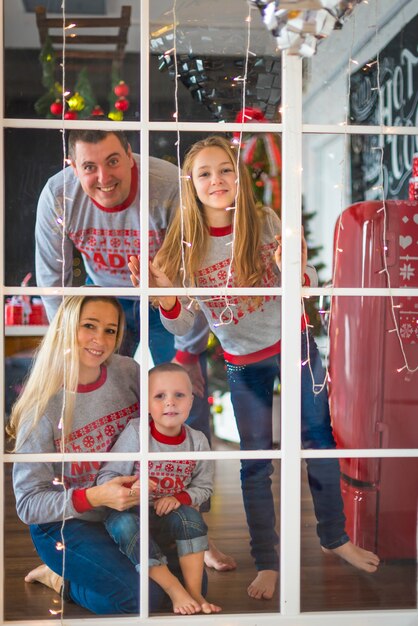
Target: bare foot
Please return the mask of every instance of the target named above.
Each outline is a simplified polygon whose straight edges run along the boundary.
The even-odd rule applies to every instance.
[[[195,614],[201,612],[201,605],[191,596],[177,579],[170,586],[164,589],[171,599],[173,606],[173,610],[175,614],[188,615]]]
[[[355,545],[350,540],[341,546],[334,549],[329,549],[322,547],[322,550],[327,554],[334,554],[340,557],[358,569],[371,573],[375,573],[380,562],[379,557],[374,553],[361,548]]]
[[[204,562],[207,567],[212,568],[218,571],[230,571],[236,569],[237,565],[235,561],[232,557],[225,554],[219,550],[213,542],[209,539],[209,549],[205,551],[204,558]]]
[[[210,602],[206,599],[200,594],[197,594],[193,593],[193,598],[198,602],[201,607],[202,613],[206,614],[217,613],[221,612],[222,608]]]
[[[31,583],[38,582],[52,589],[58,593],[60,593],[63,582],[63,578],[54,572],[46,565],[42,564],[29,572],[25,577],[25,582]]]
[[[257,599],[265,599],[269,600],[273,597],[277,583],[278,577],[278,572],[274,570],[260,570],[256,577],[252,582],[247,589],[247,592],[250,597]]]

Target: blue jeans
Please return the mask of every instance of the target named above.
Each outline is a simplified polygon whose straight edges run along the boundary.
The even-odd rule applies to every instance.
[[[227,363],[227,372],[235,416],[240,437],[241,450],[272,450],[272,409],[274,380],[277,375],[280,379],[280,355],[250,365],[238,366]],[[271,475],[274,468],[269,460],[243,460],[241,464],[241,481],[244,505],[250,534],[251,552],[258,570],[278,569],[277,543],[278,539],[275,529],[275,516],[273,496],[271,490]],[[322,547],[335,548],[346,543],[349,539],[345,531],[345,519],[340,488],[340,472],[338,459],[307,459],[308,478],[317,520],[317,531]],[[314,395],[309,367],[305,364],[301,373],[301,432],[303,448],[336,448],[331,425],[326,387],[319,395]],[[323,382],[325,374],[314,338],[309,334],[309,351],[310,363],[316,384]],[[307,358],[306,333],[302,337],[302,362]]]
[[[72,601],[94,613],[102,615],[135,613],[139,613],[139,575],[135,568],[127,557],[122,554],[105,529],[103,523],[87,522],[76,518],[65,521],[64,530],[65,553],[64,570],[67,594]],[[63,550],[56,550],[56,543],[61,541],[61,522],[29,526],[33,542],[40,558],[51,569],[59,575],[63,576]],[[155,611],[161,608],[166,598],[164,591],[150,579],[149,584],[150,611]]]
[[[192,553],[201,552],[208,549],[207,527],[198,511],[189,506],[181,505],[178,509],[171,511],[168,515],[158,516],[150,507],[149,514],[150,532],[149,543],[149,567],[168,563],[167,558],[155,538],[158,537],[162,545],[176,542],[177,552],[179,557]],[[110,512],[105,521],[105,526],[109,534],[118,546],[122,553],[127,556],[139,571],[140,557],[139,551],[140,531],[139,509],[136,507],[127,511],[120,512],[115,510]]]
[[[159,310],[150,306],[149,311],[149,348],[155,365],[172,360],[176,352],[174,345],[175,336],[164,328],[161,322]],[[120,302],[124,310],[126,318],[126,330],[120,353],[129,356],[134,356],[140,340],[140,300],[136,299],[121,298]],[[204,398],[195,397],[189,417],[186,423],[194,429],[202,431],[211,442],[210,419],[210,411],[208,402],[207,367],[206,352],[202,352],[199,358],[202,371],[205,381]]]

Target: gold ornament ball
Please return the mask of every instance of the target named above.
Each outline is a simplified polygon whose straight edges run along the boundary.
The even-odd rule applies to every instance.
[[[72,96],[72,97],[67,100],[68,104],[71,110],[80,111],[82,111],[85,107],[85,102],[83,97],[77,92]]]
[[[219,414],[223,412],[223,407],[221,405],[217,405],[213,407],[214,411],[214,412]]]
[[[117,110],[109,112],[108,117],[110,119],[114,121],[122,121],[123,119],[123,112],[121,111],[115,111]]]

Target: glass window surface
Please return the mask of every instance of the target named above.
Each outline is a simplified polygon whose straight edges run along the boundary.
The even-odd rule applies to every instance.
[[[333,31],[330,36],[318,42],[316,54],[305,60],[303,110],[304,123],[312,124],[385,125],[389,126],[416,125],[416,105],[414,98],[416,79],[416,62],[415,33],[417,21],[417,11],[411,2],[399,2],[396,6],[389,0],[383,0],[377,7],[375,2],[364,3],[343,20],[342,29]]]
[[[306,467],[302,468],[301,580],[301,605],[303,611],[378,610],[412,609],[416,607],[416,489],[417,459],[389,458],[359,459],[347,458],[338,460],[341,470],[341,491],[343,500],[347,534],[353,544],[369,552],[378,554],[380,561],[379,569],[372,575],[358,574],[334,553],[322,551],[316,533],[318,521],[315,517],[308,485]],[[375,465],[375,480],[369,481],[357,479],[356,468],[362,465]],[[329,463],[330,461],[308,459],[307,464],[309,473],[309,464]],[[342,585],[344,594],[338,592]]]
[[[60,448],[59,410],[53,410],[53,436],[31,469],[46,469],[47,486],[60,491],[63,471],[67,485],[89,485],[117,435],[129,432],[130,472],[135,472],[140,440],[144,465],[154,480],[144,489],[186,488],[188,472],[212,463],[215,477],[211,499],[196,503],[215,549],[206,559],[207,596],[234,626],[251,615],[266,626],[281,618],[309,626],[324,611],[324,621],[379,619],[379,626],[405,626],[416,608],[417,438],[416,420],[418,360],[416,260],[418,165],[415,37],[418,10],[411,0],[362,2],[318,43],[315,55],[301,60],[293,49],[286,58],[258,3],[212,1],[204,6],[197,0],[144,0],[140,3],[66,0],[64,17],[61,2],[47,2],[49,41],[34,0],[0,0],[4,18],[2,138],[3,162],[0,253],[4,262],[2,344],[5,424],[28,379],[37,351],[63,295],[42,292],[48,271],[62,285],[64,243],[65,284],[78,293],[118,298],[127,322],[120,354],[92,369],[89,357],[103,352],[83,338],[62,345],[62,361],[70,365],[79,357],[81,387],[74,396],[94,395],[95,385],[115,377],[103,410],[94,401],[68,444],[70,461],[48,457]],[[26,516],[18,517],[12,486],[12,439],[3,436],[4,512],[0,522],[4,551],[3,619],[39,624],[52,614],[69,621],[96,616],[78,603],[62,602],[53,589],[24,582],[24,576],[41,562],[31,540]],[[82,128],[125,131],[132,153],[121,150],[126,166],[122,175],[99,176],[75,198],[70,188],[51,195],[37,250],[49,251],[49,268],[35,266],[35,232],[41,196],[54,175],[78,184],[64,147],[78,119]],[[217,177],[231,176],[218,195],[229,193],[221,224],[209,221],[217,212],[196,172],[179,170],[194,142],[216,136],[225,137],[246,166],[238,188],[246,192],[235,199],[236,173],[222,170]],[[158,419],[158,403],[146,370],[161,363],[169,364],[164,383],[170,378],[173,357],[185,370],[176,370],[187,389],[188,404],[173,445],[182,450],[184,432],[197,439],[207,459],[171,456],[170,427],[163,426],[162,444],[148,419]],[[320,549],[341,538],[380,556],[380,567],[371,575]],[[281,275],[290,276],[300,255],[299,237],[293,235],[301,219],[312,269],[277,295],[281,282],[277,237],[282,227],[288,255]],[[145,248],[162,268],[173,289],[151,271],[134,289],[127,260]],[[130,604],[130,615],[147,623],[172,614],[172,602],[157,603],[151,582],[149,607]],[[266,599],[251,598],[257,570],[274,571]],[[91,197],[93,224],[70,221]],[[149,515],[142,518],[151,538],[158,535],[153,498]],[[205,239],[189,228],[192,210],[203,216]],[[50,357],[44,369],[52,381],[61,364]],[[130,192],[107,204],[106,195],[121,189]],[[164,535],[161,545],[171,559],[176,551]],[[332,539],[320,524],[332,514]],[[265,131],[266,123],[282,123],[281,133]],[[115,553],[112,562],[125,557],[107,534]],[[126,12],[125,35],[115,21]],[[200,254],[198,267],[191,265],[189,252]],[[54,340],[68,333],[65,324],[57,329]],[[282,19],[300,19],[296,7]],[[294,350],[300,321],[301,352]],[[265,132],[246,131],[247,121]],[[250,253],[259,233],[260,252]],[[60,63],[65,25],[65,60]],[[68,532],[76,517],[62,524]],[[68,237],[60,239],[64,220]],[[369,450],[359,457],[352,450]]]
[[[4,0],[4,19],[5,45],[4,56],[5,78],[5,116],[13,118],[56,119],[89,119],[137,120],[139,116],[139,42],[140,12],[138,3],[115,3],[111,6],[99,0],[89,3],[90,12],[83,3],[70,2],[65,15],[59,2],[45,3],[37,8],[33,2],[16,4],[11,0]],[[66,35],[65,45],[63,53],[63,28]],[[64,57],[65,74],[62,69],[63,57]]]

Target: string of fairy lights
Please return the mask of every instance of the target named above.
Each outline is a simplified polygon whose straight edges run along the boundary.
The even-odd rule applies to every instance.
[[[66,21],[66,0],[62,0],[61,6],[62,18],[62,61],[61,65],[62,87],[62,98],[64,106],[66,93],[66,32],[67,28]],[[61,248],[61,259],[56,261],[61,261],[61,279],[62,287],[65,287],[65,236],[66,214],[66,177],[64,173],[63,182],[63,191],[62,214],[59,218],[62,231]],[[63,379],[62,402],[61,415],[58,427],[61,431],[60,445],[62,454],[64,455],[65,451],[65,436],[66,384],[67,378],[66,374],[67,366],[67,359],[65,354],[63,354]],[[60,534],[61,540],[56,543],[56,550],[62,552],[62,579],[65,579],[66,554],[64,533],[65,529],[65,507],[63,507]],[[48,612],[52,615],[59,615],[61,624],[63,626],[64,612],[64,585],[62,585],[60,592],[59,608],[50,608]],[[61,485],[64,493],[64,500],[66,500],[65,460],[63,456],[61,462],[61,474],[60,479],[55,478],[52,484]],[[66,161],[66,150],[65,131],[62,127],[61,132],[63,156],[63,170],[65,173]],[[64,107],[63,105],[62,118],[62,122],[64,122]],[[65,303],[65,298],[63,294],[61,302]]]
[[[178,23],[177,12],[177,0],[173,0],[173,48],[164,53],[165,55],[174,54],[175,86],[174,101],[175,111],[173,115],[176,122],[176,149],[178,168],[178,179],[180,214],[181,250],[182,262],[181,270],[182,278],[182,285],[185,289],[188,285],[185,260],[185,247],[192,248],[193,242],[185,241],[184,230],[184,212],[186,208],[183,201],[182,184],[182,179],[190,179],[190,175],[181,172],[181,139],[179,123],[178,85],[180,76],[178,68],[177,41],[177,27]],[[219,321],[214,324],[215,327],[232,323],[234,318],[232,308],[234,306],[226,292],[231,285],[233,269],[236,220],[240,183],[240,175],[239,168],[237,168],[236,190],[234,206],[226,208],[233,211],[232,241],[226,245],[231,245],[231,253],[226,274],[225,286],[220,290],[223,291],[224,308],[219,315]],[[244,70],[244,75],[235,77],[233,81],[242,83],[241,108],[245,112],[246,100],[246,88],[248,77],[248,67],[249,57],[252,53],[250,49],[251,31],[251,20],[252,6],[249,5],[248,16],[244,19],[247,25],[246,30],[247,41],[245,53]],[[233,147],[237,147],[237,163],[239,163],[245,118],[245,113],[240,124],[239,137],[233,143]],[[189,295],[189,301],[188,308],[197,304],[197,300]],[[214,298],[201,298],[206,303]]]
[[[331,286],[331,292],[328,311],[320,311],[320,314],[328,314],[328,318],[326,342],[327,346],[325,354],[329,355],[331,338],[330,334],[331,330],[331,322],[333,313],[335,297],[333,291],[335,285],[338,266],[338,255],[344,251],[340,246],[341,233],[344,229],[343,220],[343,212],[345,208],[344,193],[347,181],[346,158],[348,150],[349,135],[347,131],[349,120],[349,101],[351,90],[351,80],[352,64],[356,65],[359,63],[352,58],[354,46],[356,30],[356,16],[355,12],[351,17],[352,30],[351,34],[349,54],[346,69],[347,84],[345,97],[346,101],[344,118],[342,125],[344,129],[343,142],[343,152],[344,156],[341,165],[341,182],[337,187],[341,189],[340,202],[340,211],[337,221],[334,250],[334,262]],[[307,351],[307,358],[301,363],[302,367],[307,365],[309,369],[312,381],[312,387],[314,395],[319,395],[331,381],[329,370],[329,361],[325,366],[325,374],[322,381],[316,381],[312,370],[310,357],[309,328],[313,328],[310,324],[306,313],[304,300],[302,297],[302,308],[305,325],[305,336]]]
[[[385,274],[388,287],[391,288],[391,278],[388,266],[387,253],[386,255],[387,246],[388,220],[383,181],[383,147],[379,146],[374,149],[380,150],[380,184],[377,188],[381,195],[382,207],[378,210],[383,212],[383,218],[384,226],[382,234],[382,253],[384,268],[380,271]],[[396,334],[404,362],[397,370],[398,374],[406,369],[410,373],[418,372],[418,364],[415,368],[409,364],[400,330],[398,319],[395,310],[400,308],[400,304],[396,304],[392,292],[389,293],[391,314],[394,327],[387,332]],[[381,71],[379,53],[379,34],[378,23],[377,4],[375,4],[375,33],[377,45],[377,93],[379,105],[379,119],[381,127],[383,118],[382,107],[382,97],[380,71]]]
[[[342,170],[341,191],[340,213],[337,222],[334,253],[334,263],[329,304],[329,309],[320,313],[329,315],[327,329],[327,354],[329,354],[329,348],[331,340],[331,330],[335,298],[333,290],[336,284],[336,278],[341,256],[345,250],[340,246],[341,233],[344,229],[343,221],[344,201],[344,190],[346,186],[346,159],[348,152],[349,135],[347,131],[348,123],[349,100],[351,92],[351,81],[352,67],[359,64],[353,55],[356,31],[356,13],[354,12],[350,17],[352,24],[352,33],[349,57],[346,70],[347,80],[345,119],[342,123],[344,127],[344,157]],[[380,245],[382,253],[383,267],[378,274],[384,274],[388,290],[392,287],[386,251],[388,247],[388,219],[384,185],[384,168],[383,164],[384,150],[380,141],[379,145],[371,148],[379,153],[379,183],[372,189],[380,195],[381,206],[377,209],[377,213],[382,213],[383,225]],[[397,339],[403,362],[395,369],[399,373],[406,371],[412,373],[418,371],[418,365],[414,367],[409,363],[400,329],[397,313],[401,305],[396,303],[393,294],[389,291],[390,312],[393,325],[387,332],[396,334]],[[375,2],[375,22],[374,26],[377,55],[372,64],[376,64],[377,84],[371,89],[376,91],[378,100],[379,122],[382,136],[382,118],[381,63],[380,64],[379,48],[378,6]],[[302,366],[308,365],[310,370],[313,383],[313,392],[318,395],[330,381],[329,364],[326,364],[324,380],[320,382],[315,382],[310,363],[308,337],[306,337],[308,356],[306,360],[302,362]],[[306,324],[306,334],[308,333],[309,327],[303,302],[303,313]],[[364,0],[364,4],[369,4],[367,0]]]

